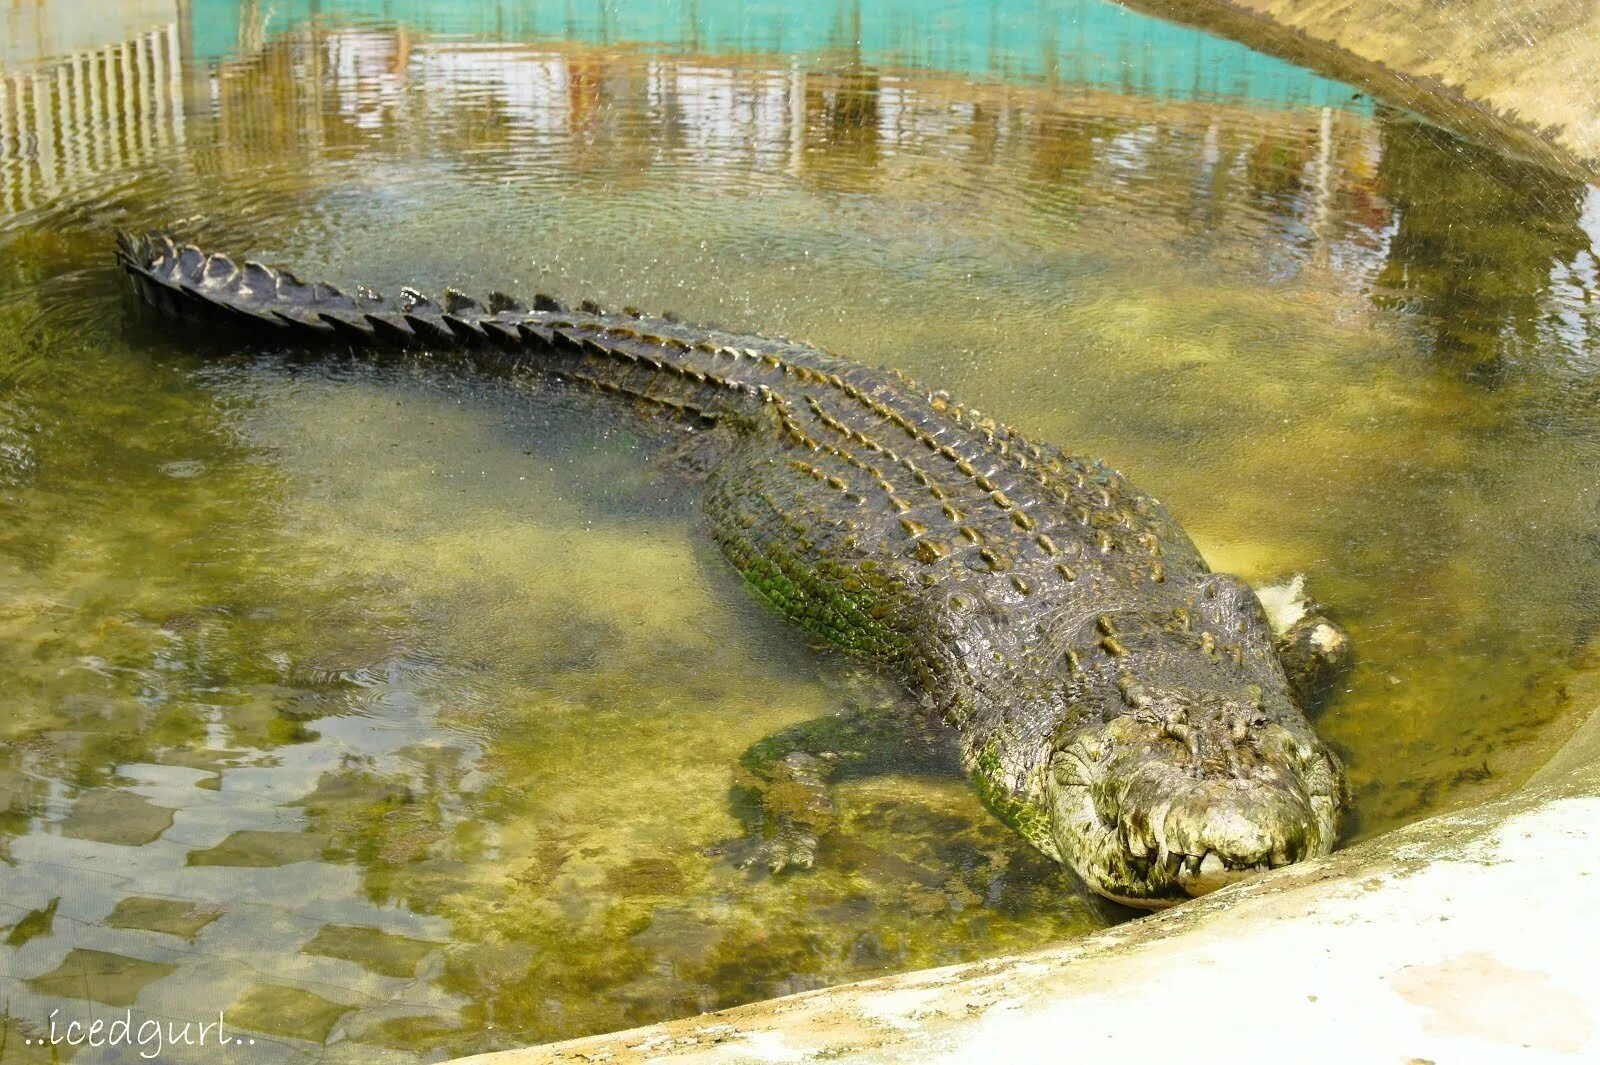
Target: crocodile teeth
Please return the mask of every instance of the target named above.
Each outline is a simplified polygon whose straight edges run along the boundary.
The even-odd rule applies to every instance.
[[[1240,878],[1240,871],[1230,870],[1220,856],[1213,852],[1207,852],[1203,858],[1190,857],[1187,863],[1188,872],[1183,881],[1182,886],[1186,892],[1192,896],[1203,895],[1234,882]]]

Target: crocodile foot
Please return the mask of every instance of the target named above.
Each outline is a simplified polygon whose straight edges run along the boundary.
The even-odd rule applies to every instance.
[[[754,792],[759,816],[753,817],[748,837],[733,849],[735,862],[744,869],[764,868],[773,873],[791,869],[809,869],[814,865],[819,839],[832,826],[835,810],[828,792],[832,758],[794,751],[766,769],[760,779],[745,779],[740,786]]]
[[[742,755],[734,776],[732,795],[736,810],[748,827],[748,836],[718,848],[740,867],[778,872],[813,867],[821,839],[834,827],[837,817],[830,789],[838,782],[886,772],[960,775],[959,734],[919,708],[909,707],[886,689],[880,678],[863,674],[845,677],[846,689],[836,693],[850,707],[841,712],[794,724],[755,743]]]
[[[1303,576],[1297,575],[1289,581],[1259,589],[1258,593],[1275,635],[1275,647],[1293,692],[1302,709],[1312,713],[1327,701],[1338,682],[1348,673],[1353,661],[1351,640],[1347,632],[1324,613],[1320,605],[1306,595]]]
[[[1353,658],[1350,637],[1344,629],[1322,614],[1308,613],[1279,636],[1276,647],[1292,689],[1303,710],[1311,712],[1321,707],[1331,695],[1335,686],[1348,672]]]
[[[740,869],[755,869],[764,868],[774,874],[786,871],[811,869],[814,865],[818,841],[815,836],[802,830],[781,830],[771,839],[751,840],[747,852],[737,863]]]

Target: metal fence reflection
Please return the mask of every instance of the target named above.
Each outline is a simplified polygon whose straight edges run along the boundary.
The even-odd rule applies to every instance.
[[[0,213],[18,213],[69,193],[94,179],[136,168],[184,141],[185,123],[179,26],[173,23],[24,72],[0,73]]]

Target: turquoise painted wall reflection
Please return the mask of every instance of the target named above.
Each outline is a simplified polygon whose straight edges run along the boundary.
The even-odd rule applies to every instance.
[[[314,18],[331,23],[357,21],[401,24],[422,32],[519,41],[554,40],[657,48],[674,53],[764,53],[834,63],[845,53],[867,64],[989,78],[1038,78],[1178,99],[1239,99],[1271,106],[1367,107],[1351,88],[1233,42],[1122,8],[1110,0],[788,0],[591,0],[585,3],[568,0],[283,0],[279,2],[195,0],[193,11],[195,50],[203,58],[229,55],[274,33],[290,31]]]

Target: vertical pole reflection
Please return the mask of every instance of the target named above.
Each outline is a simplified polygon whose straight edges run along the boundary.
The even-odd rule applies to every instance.
[[[790,173],[797,178],[801,173],[805,148],[806,112],[805,75],[797,60],[790,65],[788,81],[788,97],[790,153]]]
[[[125,164],[122,137],[122,124],[117,120],[122,110],[122,98],[116,62],[118,50],[115,46],[109,46],[101,52],[101,73],[105,90],[105,109],[102,116],[103,126],[111,157],[111,167],[119,169]]]
[[[54,90],[55,104],[55,116],[52,122],[52,130],[59,130],[61,145],[60,167],[62,184],[70,185],[81,170],[76,164],[78,146],[72,132],[73,126],[70,114],[71,91],[67,75],[67,66],[57,66]]]
[[[27,81],[20,75],[16,75],[10,81],[14,103],[14,133],[16,144],[18,210],[26,209],[32,201],[32,173],[31,158],[34,152],[29,143],[25,97]]]
[[[139,154],[136,117],[137,96],[133,81],[134,71],[131,43],[124,41],[115,49],[119,67],[121,94],[121,106],[115,117],[119,120],[127,164],[131,166],[137,161]]]
[[[149,101],[146,62],[142,38],[134,37],[126,42],[129,67],[128,82],[131,87],[131,94],[128,106],[128,117],[130,124],[130,136],[133,142],[132,162],[136,165],[149,157],[152,148],[149,127]]]
[[[1332,213],[1332,109],[1324,106],[1321,110],[1311,226],[1313,241],[1312,261],[1319,265],[1325,265],[1329,257],[1330,225]]]
[[[32,137],[37,165],[39,170],[41,191],[46,198],[54,197],[57,187],[57,164],[51,118],[52,94],[49,81],[43,75],[35,75],[32,80]]]
[[[99,53],[90,53],[83,63],[83,75],[90,91],[90,119],[88,123],[88,138],[90,142],[90,154],[94,159],[94,168],[105,171],[110,165],[110,147],[106,140],[106,95],[101,90],[101,80],[104,70]]]
[[[134,67],[133,77],[137,101],[132,110],[137,126],[141,161],[149,159],[154,149],[152,110],[150,95],[150,74],[148,56],[148,42],[144,36],[138,36],[131,41]]]
[[[184,102],[182,49],[178,22],[168,24],[165,35],[168,74],[167,91],[171,104],[170,109],[173,140],[181,147],[185,141],[185,107]]]
[[[153,139],[156,145],[163,148],[168,145],[169,113],[170,96],[167,91],[168,81],[165,70],[165,35],[159,31],[151,31],[144,39],[150,67],[150,92],[152,104],[152,115]]]
[[[20,152],[15,144],[15,125],[11,117],[12,93],[8,80],[0,76],[0,210],[13,214],[20,209],[13,196],[12,170],[16,167]]]
[[[88,105],[87,70],[88,66],[82,53],[72,56],[71,65],[72,101],[74,136],[74,153],[79,173],[91,173],[98,169],[98,161],[92,152],[93,142]]]

